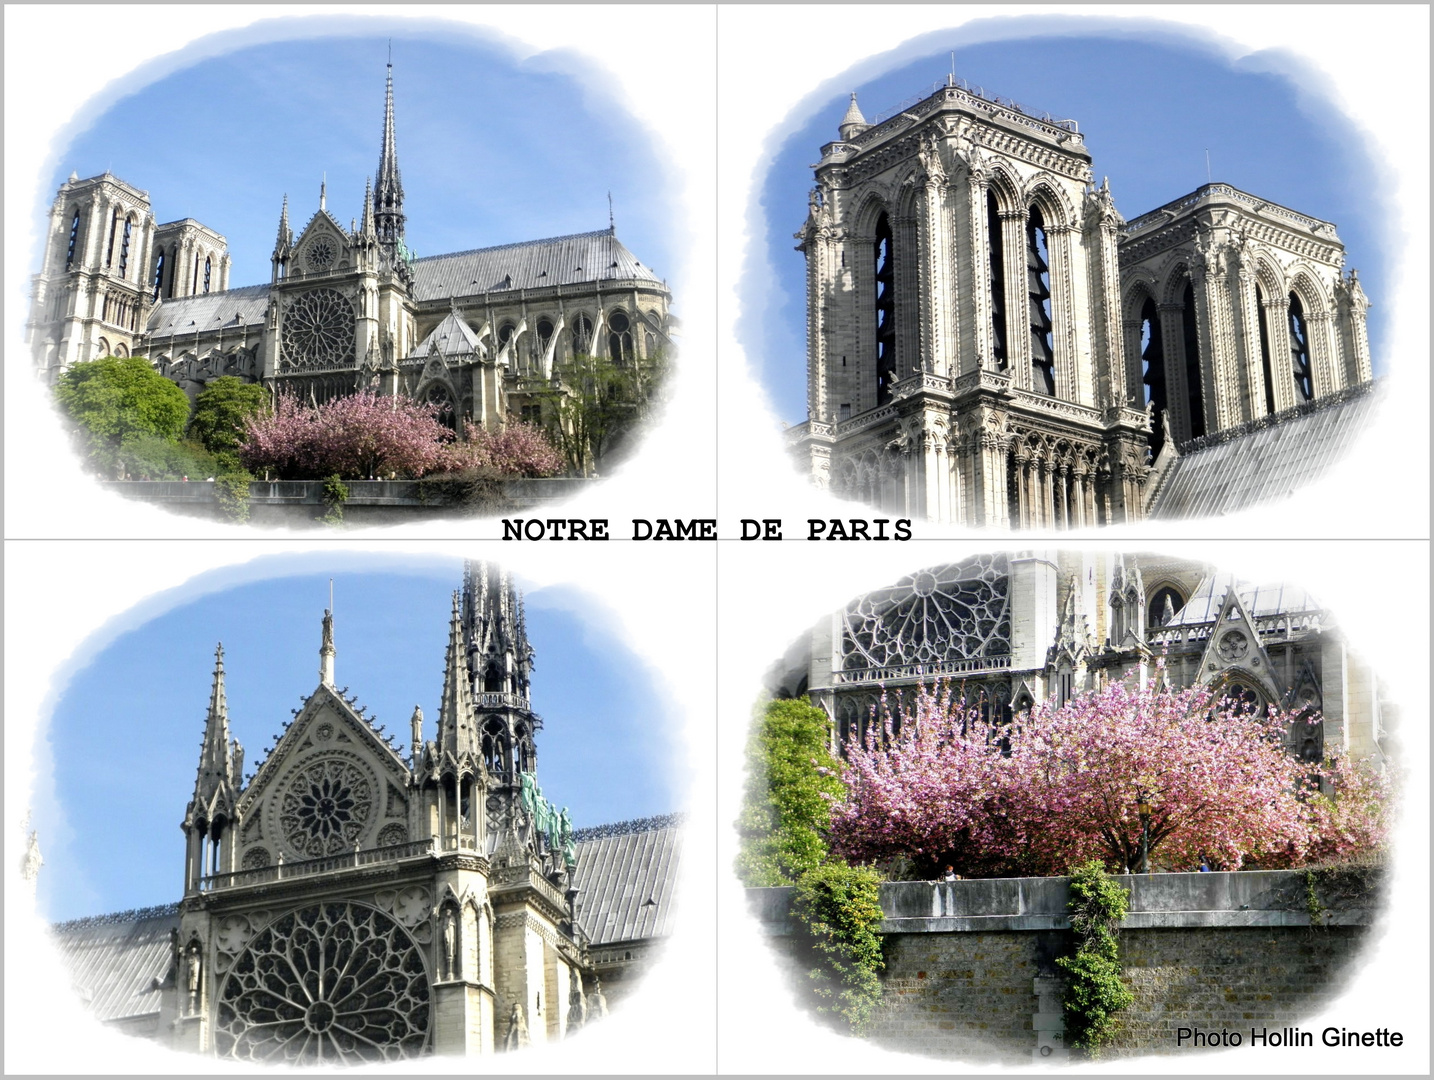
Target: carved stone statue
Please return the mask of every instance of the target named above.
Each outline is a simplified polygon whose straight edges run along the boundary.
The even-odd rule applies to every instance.
[[[594,977],[594,991],[589,995],[587,1005],[589,1018],[602,1019],[608,1017],[608,1009],[605,997],[602,992],[600,979]]]
[[[445,909],[442,922],[442,952],[444,963],[444,977],[448,979],[456,978],[458,963],[457,946],[457,922],[454,910],[450,907]]]
[[[583,993],[581,976],[577,976],[572,985],[567,1021],[568,1032],[574,1031],[581,1028],[587,1021],[587,1004]]]
[[[934,131],[928,131],[924,137],[918,152],[918,158],[922,169],[931,182],[938,185],[944,183],[947,179],[945,167],[940,153],[940,140]]]
[[[187,1012],[192,1015],[198,1011],[201,980],[201,963],[200,946],[198,940],[192,940],[186,948],[184,956],[184,975],[185,985],[188,995]]]
[[[508,1022],[508,1027],[504,1040],[504,1051],[511,1051],[520,1049],[529,1045],[530,1040],[522,1005],[515,1002],[512,1007]]]

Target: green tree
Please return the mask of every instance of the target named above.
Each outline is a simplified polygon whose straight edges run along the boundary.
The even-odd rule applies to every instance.
[[[115,475],[124,472],[120,450],[125,442],[153,436],[175,442],[183,432],[189,413],[189,401],[183,390],[154,370],[146,358],[139,356],[120,358],[111,356],[75,363],[61,374],[54,391],[57,403],[75,425],[93,464]]]
[[[223,376],[211,381],[196,398],[187,433],[227,465],[237,468],[239,461],[238,451],[246,439],[246,421],[251,417],[261,415],[270,408],[269,394],[261,384],[246,383],[233,376]]]
[[[838,765],[829,752],[831,733],[827,714],[804,699],[770,701],[755,724],[747,746],[747,781],[738,825],[742,843],[735,870],[746,886],[789,885],[824,861],[828,852],[825,833],[829,823],[831,800],[843,794]]]
[[[661,355],[639,362],[617,364],[604,358],[579,353],[555,367],[557,386],[543,395],[551,401],[544,414],[556,418],[550,435],[565,457],[570,471],[576,475],[590,475],[631,438],[637,425],[646,417],[664,381],[667,365]]]

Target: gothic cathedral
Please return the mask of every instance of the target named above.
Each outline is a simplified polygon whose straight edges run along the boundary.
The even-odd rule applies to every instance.
[[[367,389],[437,403],[447,424],[461,431],[465,420],[496,429],[511,415],[535,422],[553,422],[553,403],[565,393],[562,366],[575,356],[592,356],[635,370],[640,381],[672,347],[671,296],[663,280],[620,242],[613,229],[418,258],[405,244],[406,211],[395,136],[393,72],[389,64],[377,177],[368,184],[359,216],[346,228],[330,209],[321,184],[317,209],[296,235],[283,197],[269,283],[231,288],[226,237],[190,218],[159,225],[147,193],[108,173],[84,180],[73,174],[55,196],[41,270],[33,279],[27,335],[38,372],[50,383],[71,363],[106,356],[146,355],[160,371],[194,396],[212,379],[228,374],[317,402]]]
[[[853,96],[836,140],[823,146],[806,222],[797,236],[807,264],[808,421],[789,432],[793,449],[817,485],[892,513],[969,526],[1070,528],[1131,522],[1162,514],[1159,498],[1181,456],[1348,402],[1372,384],[1365,297],[1354,270],[1343,274],[1344,250],[1333,225],[1216,182],[1128,222],[1117,212],[1108,182],[1094,186],[1090,157],[1075,121],[1032,116],[1004,99],[989,99],[951,80],[928,97],[876,124],[867,123]],[[1327,423],[1313,430],[1299,437],[1328,441]]]
[[[303,1063],[398,1060],[428,1053],[483,1054],[561,1038],[606,1009],[578,909],[578,852],[569,815],[549,804],[538,788],[536,734],[542,726],[529,701],[533,653],[527,638],[522,600],[509,574],[471,563],[451,609],[441,705],[434,729],[415,708],[407,760],[336,681],[333,619],[325,612],[317,685],[246,783],[243,748],[229,734],[222,647],[218,652],[195,788],[181,824],[186,838],[184,892],[160,989],[156,1036],[177,1047],[244,1062]]]

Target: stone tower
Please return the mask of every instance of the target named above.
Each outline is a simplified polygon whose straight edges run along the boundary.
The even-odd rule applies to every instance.
[[[136,340],[145,330],[153,293],[152,251],[157,231],[148,194],[107,173],[81,181],[75,173],[59,190],[52,208],[41,271],[33,277],[30,318],[26,331],[37,368],[50,383],[71,364],[108,355],[131,356]]]
[[[529,706],[528,676],[533,659],[512,577],[482,563],[469,566],[451,605],[437,730],[427,739],[421,710],[415,708],[408,761],[335,679],[336,651],[332,613],[324,612],[318,683],[245,784],[242,748],[229,737],[222,650],[218,656],[193,797],[182,824],[186,837],[185,891],[161,1013],[161,1029],[173,1046],[242,1061],[312,1062],[391,1061],[432,1053],[482,1054],[564,1037],[573,1022],[567,1003],[586,996],[587,948],[574,916],[575,849],[569,815],[551,806],[539,791],[533,734],[541,725]]]
[[[1092,189],[1090,160],[1075,122],[1030,116],[1011,103],[981,97],[951,82],[917,104],[876,124],[867,124],[853,96],[836,141],[823,146],[806,222],[797,236],[808,261],[808,424],[794,436],[819,485],[890,511],[966,525],[1070,527],[1137,520],[1146,466],[1147,419],[1123,394],[1117,241],[1122,223],[1106,186]]]
[[[1372,377],[1366,322],[1367,302],[1355,271],[1342,272],[1346,253],[1332,225],[1223,184],[1213,183],[1128,222],[1121,236],[1120,257],[1127,396],[1151,402],[1157,454],[1163,442],[1164,421],[1178,444],[1284,413],[1369,382]]]

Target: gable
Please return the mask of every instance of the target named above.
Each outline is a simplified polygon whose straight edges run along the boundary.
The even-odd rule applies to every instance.
[[[409,773],[401,758],[337,692],[323,685],[312,694],[240,797],[241,841],[240,869],[257,869],[279,861],[303,861],[407,840]]]

